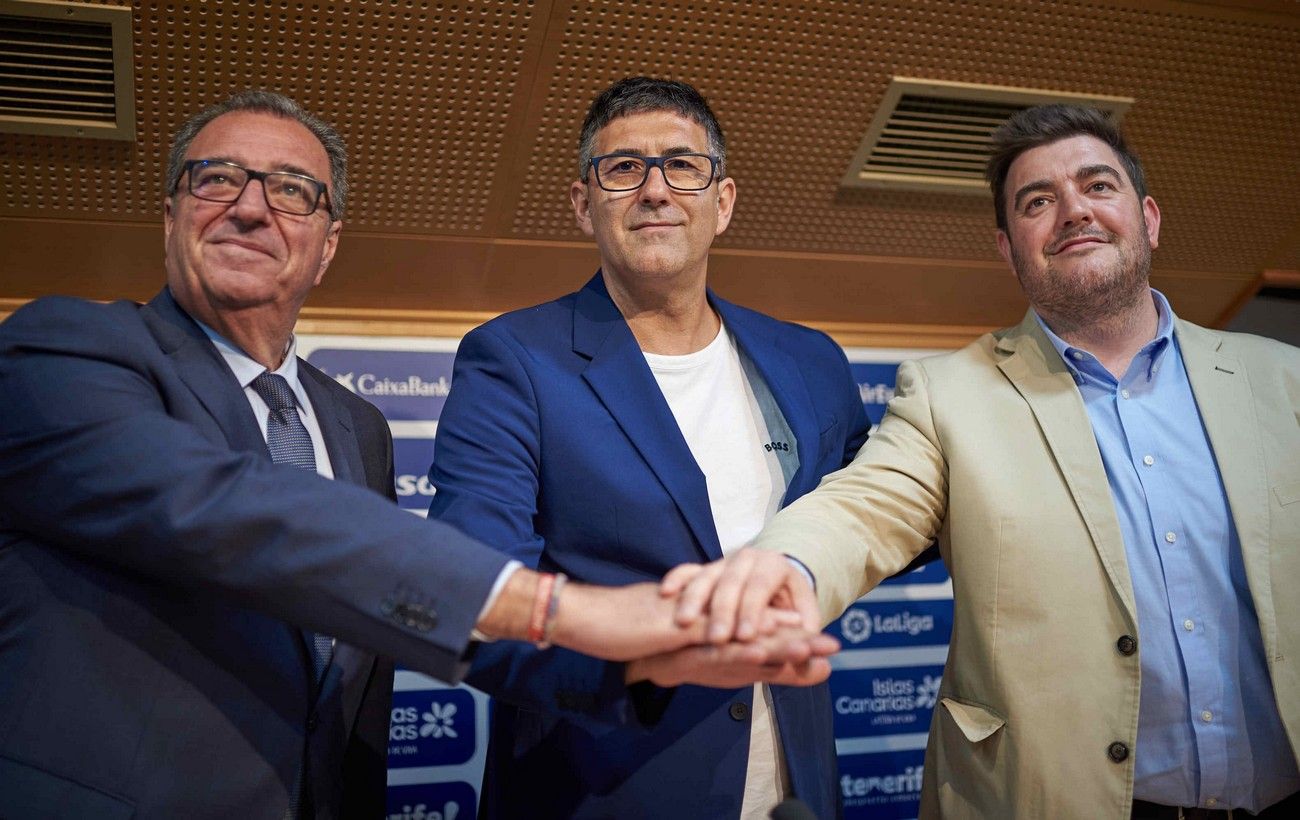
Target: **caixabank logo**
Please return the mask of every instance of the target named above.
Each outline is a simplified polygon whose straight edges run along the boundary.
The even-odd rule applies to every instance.
[[[870,819],[875,820],[894,820],[917,817],[923,772],[924,749],[843,755],[838,758],[840,774],[840,789],[844,804],[846,820]]]
[[[443,351],[398,351],[322,348],[309,353],[308,361],[335,379],[339,384],[374,404],[389,421],[436,420],[440,415],[450,391],[454,353]]]
[[[869,602],[860,601],[851,606],[828,630],[841,640],[845,649],[946,645],[951,635],[952,601],[940,599]]]
[[[841,671],[831,677],[830,688],[835,716],[835,732],[837,737],[876,736],[903,733],[927,732],[942,679],[942,665],[919,666]]]
[[[463,782],[442,783],[399,786],[390,786],[387,791],[385,820],[474,820],[477,814],[476,793],[472,786]]]
[[[402,768],[463,764],[473,756],[476,736],[475,705],[472,695],[467,691],[455,689],[400,691],[394,693],[390,724],[389,753],[389,768]]]

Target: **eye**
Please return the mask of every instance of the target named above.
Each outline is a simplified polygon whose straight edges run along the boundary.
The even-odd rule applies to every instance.
[[[1046,206],[1050,201],[1048,197],[1044,196],[1037,196],[1026,201],[1025,209],[1028,213],[1034,211]]]
[[[1102,192],[1114,190],[1114,186],[1110,182],[1103,180],[1097,180],[1090,183],[1088,187],[1089,191],[1096,192]]]

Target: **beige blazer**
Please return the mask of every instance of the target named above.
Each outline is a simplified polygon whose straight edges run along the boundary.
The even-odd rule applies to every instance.
[[[1089,419],[1072,377],[1031,314],[1019,326],[984,336],[958,352],[903,364],[887,416],[850,466],[825,478],[820,487],[776,516],[756,543],[795,556],[813,572],[824,617],[829,621],[937,538],[954,583],[954,620],[950,651],[928,743],[921,802],[921,817],[1129,818],[1132,796],[1139,701],[1141,640],[1124,544]],[[1259,337],[1211,331],[1177,320],[1175,327],[1193,390],[1217,459],[1237,529],[1278,705],[1294,751],[1300,735],[1300,350]],[[1116,646],[1122,635],[1137,638],[1138,653],[1126,656]]]

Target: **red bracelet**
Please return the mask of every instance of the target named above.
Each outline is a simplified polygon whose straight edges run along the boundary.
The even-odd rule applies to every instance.
[[[554,574],[542,573],[539,578],[526,637],[528,641],[538,644],[542,643],[546,631],[548,606],[551,598],[551,592],[556,580]]]

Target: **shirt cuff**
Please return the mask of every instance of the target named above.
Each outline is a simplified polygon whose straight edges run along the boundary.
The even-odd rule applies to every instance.
[[[478,615],[476,622],[481,622],[493,606],[512,575],[524,566],[521,561],[511,559],[500,571]],[[494,639],[486,635],[476,628],[473,628],[470,636],[472,640],[480,642],[490,642]]]
[[[806,565],[792,556],[786,555],[786,559],[807,579],[811,588],[816,591],[816,583],[814,577]]]

